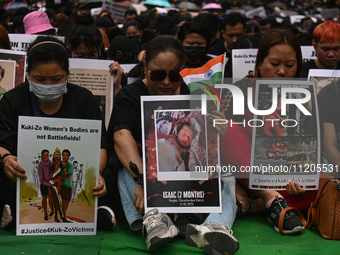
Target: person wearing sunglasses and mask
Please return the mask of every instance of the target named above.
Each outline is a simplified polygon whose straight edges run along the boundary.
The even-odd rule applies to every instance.
[[[197,68],[203,66],[207,62],[213,58],[207,55],[207,49],[209,45],[211,37],[210,33],[207,27],[203,24],[197,21],[189,21],[182,25],[178,32],[177,37],[182,43],[184,47],[185,51],[185,68]]]
[[[0,191],[1,201],[6,204],[1,223],[1,227],[5,227],[12,221],[14,224],[13,216],[15,215],[16,187],[15,182],[18,178],[27,179],[26,171],[17,163],[17,147],[18,125],[19,116],[28,116],[45,117],[102,120],[102,131],[100,155],[100,171],[98,184],[93,189],[93,195],[98,196],[103,196],[106,192],[106,186],[103,178],[101,174],[107,163],[107,147],[106,131],[103,117],[95,98],[91,92],[84,88],[67,82],[69,71],[69,63],[68,52],[66,46],[56,38],[48,36],[39,36],[30,46],[27,53],[27,80],[5,94],[0,103]]]
[[[179,74],[185,63],[185,53],[181,42],[173,36],[161,35],[151,40],[147,45],[141,66],[144,76],[121,90],[116,97],[108,131],[113,140],[115,153],[120,165],[116,165],[118,173],[118,187],[125,215],[131,229],[136,231],[141,229],[145,226],[147,233],[146,241],[148,250],[153,250],[165,244],[179,234],[179,230],[173,223],[169,216],[153,208],[144,215],[144,199],[142,151],[141,112],[140,96],[147,95],[183,95],[191,93]],[[227,187],[222,198],[225,206],[222,210],[222,214],[210,214],[205,221],[206,225],[195,225],[199,230],[201,226],[205,231],[219,237],[213,240],[209,240],[210,244],[206,248],[208,254],[212,254],[213,249],[230,254],[234,253],[239,247],[238,241],[231,234],[230,229],[233,223],[235,213],[233,201],[234,194],[232,189]],[[191,238],[191,232],[188,233],[187,238],[188,245],[202,247],[203,243],[196,243]],[[216,129],[220,136],[226,133],[226,124]],[[214,118],[223,118],[223,114],[218,112],[208,115]],[[200,235],[202,242],[207,237],[196,229],[194,233]]]

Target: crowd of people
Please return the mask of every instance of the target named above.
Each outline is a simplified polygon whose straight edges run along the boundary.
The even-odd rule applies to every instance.
[[[200,221],[190,222],[185,226],[177,226],[172,216],[155,209],[145,212],[142,144],[141,101],[140,97],[144,95],[187,95],[191,92],[179,73],[183,68],[199,68],[216,56],[226,53],[228,61],[225,67],[225,78],[232,78],[232,49],[258,49],[254,70],[250,70],[248,76],[235,84],[246,94],[248,88],[255,88],[255,78],[276,79],[307,78],[309,69],[340,69],[340,25],[337,17],[326,21],[321,15],[310,17],[324,8],[337,7],[338,1],[304,1],[281,2],[285,8],[307,16],[292,25],[289,18],[280,16],[280,8],[267,6],[267,18],[255,17],[249,18],[237,11],[249,6],[253,8],[264,5],[263,1],[225,1],[216,9],[197,12],[181,9],[171,9],[164,13],[154,7],[139,15],[132,7],[125,12],[125,20],[122,24],[112,17],[109,11],[103,10],[93,18],[88,11],[71,6],[53,6],[45,11],[30,11],[25,6],[9,12],[1,8],[0,49],[11,49],[8,33],[40,34],[27,50],[27,76],[25,82],[2,95],[0,103],[0,192],[3,211],[1,226],[13,225],[16,193],[14,182],[18,178],[27,179],[26,171],[17,162],[18,116],[31,116],[102,120],[102,133],[100,155],[99,184],[93,188],[93,195],[102,197],[101,204],[109,205],[112,199],[120,202],[127,221],[132,230],[146,229],[147,234],[146,241],[148,250],[154,250],[168,242],[178,235],[184,235],[188,245],[203,248],[207,254],[234,254],[239,248],[239,243],[231,231],[236,215],[246,215],[249,211],[267,212],[268,219],[276,231],[286,234],[296,233],[304,229],[303,223],[293,211],[287,211],[284,216],[283,228],[279,229],[279,218],[283,209],[291,205],[305,212],[316,195],[316,191],[305,191],[298,182],[288,182],[285,190],[249,190],[248,177],[243,175],[221,177],[222,213],[201,214]],[[101,111],[91,92],[67,81],[69,73],[69,58],[102,59],[112,60],[109,68],[114,77],[114,101],[110,123],[106,129]],[[338,142],[340,123],[337,110],[339,97],[338,80],[333,80],[318,91],[318,104],[320,108],[320,116],[323,160],[335,166],[339,165],[340,153]],[[220,139],[221,165],[249,166],[251,159],[252,128],[235,124],[231,126],[225,124],[214,127]],[[159,140],[159,146],[170,144],[178,149],[175,156],[182,160],[197,131],[190,129],[190,124],[184,121],[178,130]],[[241,119],[251,120],[253,116],[247,107],[244,116],[232,116],[232,94],[223,98],[221,110],[208,113],[211,120],[225,118],[237,122]],[[51,199],[50,208],[57,208],[52,204],[53,198],[48,189],[51,177],[47,177],[47,184],[41,186],[42,204],[45,219],[54,214],[55,221],[59,222],[57,209],[53,209],[48,216],[47,201]],[[317,56],[315,60],[303,62],[301,46],[313,46]],[[61,204],[63,221],[73,192],[70,183]],[[281,131],[278,123],[274,131],[265,126],[265,133],[269,136],[280,136]],[[134,68],[126,74],[120,64],[135,64]],[[177,167],[182,171],[189,170],[183,159]],[[281,118],[276,111],[272,115],[263,118]],[[72,175],[71,171],[65,171],[63,181]],[[65,150],[65,165],[71,154]],[[136,77],[135,82],[128,84],[128,77]],[[53,36],[64,36],[64,43]],[[109,225],[114,222],[109,213]],[[168,162],[175,161],[168,158],[170,154],[166,153]],[[236,11],[224,14],[227,9]]]

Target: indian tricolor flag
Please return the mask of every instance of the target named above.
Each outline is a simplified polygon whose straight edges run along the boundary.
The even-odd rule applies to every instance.
[[[224,74],[225,62],[225,54],[218,56],[210,60],[204,65],[202,67],[196,68],[187,68],[183,69],[180,73],[183,78],[183,79],[188,86],[190,90],[191,91],[195,90],[194,87],[197,87],[199,83],[200,84],[205,84],[213,87],[217,80],[218,81],[222,81],[223,76]]]

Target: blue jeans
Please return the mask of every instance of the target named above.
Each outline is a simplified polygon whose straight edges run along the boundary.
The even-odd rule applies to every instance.
[[[143,216],[140,215],[135,206],[133,202],[133,199],[136,183],[130,173],[125,168],[121,168],[118,172],[118,186],[124,212],[129,225],[132,230],[139,230],[142,228]],[[232,175],[231,177],[221,177],[221,184],[222,188],[221,192],[222,204],[222,213],[213,213],[209,214],[204,223],[217,223],[228,227],[228,229],[231,229],[235,219],[236,215],[236,208],[235,185],[235,179]]]
[[[137,210],[133,202],[134,193],[136,185],[136,183],[132,176],[127,169],[123,167],[123,168],[119,169],[118,172],[118,187],[125,216],[131,229],[135,231],[142,229],[143,223],[143,217]]]
[[[232,227],[236,217],[236,202],[235,189],[236,181],[234,176],[229,176],[231,177],[221,177],[221,182],[222,190],[221,188],[222,209],[222,213],[213,213],[209,214],[204,223],[217,223],[225,226],[230,230]]]

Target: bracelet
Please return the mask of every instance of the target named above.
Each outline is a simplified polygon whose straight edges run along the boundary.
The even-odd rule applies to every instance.
[[[143,174],[140,174],[138,171],[136,184],[144,186],[143,185],[144,181]]]
[[[7,156],[11,156],[13,154],[7,153],[2,156],[2,160],[4,160]]]

